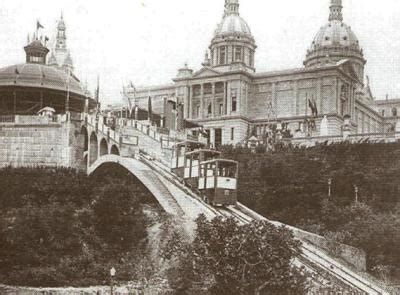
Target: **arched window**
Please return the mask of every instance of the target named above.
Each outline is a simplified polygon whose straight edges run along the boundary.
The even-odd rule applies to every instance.
[[[224,46],[220,48],[219,63],[220,65],[224,65],[226,62],[226,49]]]
[[[396,107],[392,108],[392,115],[393,117],[397,117],[398,115],[398,111]]]

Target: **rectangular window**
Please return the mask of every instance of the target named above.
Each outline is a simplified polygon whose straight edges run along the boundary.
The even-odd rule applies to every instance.
[[[224,65],[226,62],[226,49],[225,47],[221,47],[220,50],[219,63],[220,65]]]
[[[196,111],[197,118],[201,117],[200,116],[200,106],[197,106]]]
[[[236,112],[237,110],[237,99],[236,95],[234,96],[232,96],[232,112]]]
[[[235,49],[235,61],[237,62],[242,61],[242,50],[241,46],[236,46]]]
[[[234,139],[235,128],[233,126],[231,129],[231,141],[235,140]]]
[[[223,105],[222,102],[219,106],[219,115],[223,115]]]
[[[193,86],[193,95],[196,96],[200,96],[201,94],[201,87],[200,85],[197,85]]]

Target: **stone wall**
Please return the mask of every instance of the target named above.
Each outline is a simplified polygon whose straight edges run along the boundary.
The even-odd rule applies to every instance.
[[[21,117],[13,123],[0,123],[0,167],[12,166],[17,167],[35,167],[39,166],[54,167],[69,167],[82,169],[81,164],[83,156],[83,145],[84,141],[80,132],[80,122],[50,122],[38,117]]]

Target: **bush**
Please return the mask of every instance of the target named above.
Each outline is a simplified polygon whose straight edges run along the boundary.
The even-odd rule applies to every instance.
[[[133,279],[137,273],[135,266],[146,252],[148,219],[143,210],[143,206],[149,204],[153,206],[156,202],[146,188],[135,178],[122,169],[115,166],[107,166],[91,177],[65,169],[0,169],[0,186],[4,188],[0,193],[0,281],[7,284],[54,287],[67,285],[83,286],[107,283],[109,269],[113,266],[118,269],[118,279],[125,280]]]

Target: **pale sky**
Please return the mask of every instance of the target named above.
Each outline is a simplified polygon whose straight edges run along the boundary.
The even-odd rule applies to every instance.
[[[45,28],[43,34],[54,36],[56,22],[62,10],[67,25],[68,43],[76,68],[75,72],[82,82],[88,81],[89,88],[92,92],[96,85],[97,75],[100,75],[103,103],[120,102],[122,84],[131,81],[137,86],[171,83],[179,68],[186,62],[195,70],[199,69],[216,27],[222,17],[224,0],[115,0],[111,1],[87,0],[0,0],[0,67],[24,62],[26,58],[22,47],[26,45],[27,34],[34,31],[37,17]],[[301,67],[307,50],[320,27],[328,22],[330,0],[240,0],[240,14],[249,24],[257,44],[256,61],[257,72]],[[345,23],[351,26],[358,37],[367,60],[366,73],[370,77],[373,93],[379,99],[383,99],[388,93],[390,98],[400,97],[400,0],[343,0]]]

